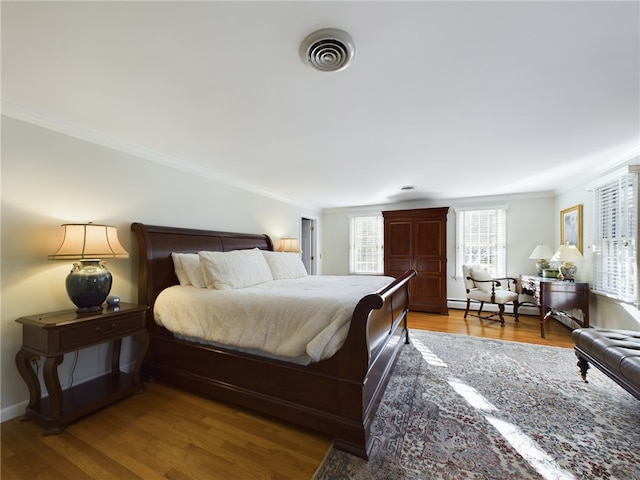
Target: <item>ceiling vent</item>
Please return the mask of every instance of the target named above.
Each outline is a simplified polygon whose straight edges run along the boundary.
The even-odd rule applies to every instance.
[[[307,36],[300,46],[300,54],[304,63],[318,70],[326,72],[331,72],[343,70],[349,65],[355,54],[355,46],[351,37],[349,34],[341,30],[333,28],[325,28],[314,32]]]

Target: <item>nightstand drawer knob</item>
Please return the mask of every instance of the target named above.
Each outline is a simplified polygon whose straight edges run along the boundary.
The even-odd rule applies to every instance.
[[[109,329],[104,328],[104,329],[100,326],[96,327],[96,331],[101,334],[105,334],[113,332],[116,328],[116,324],[114,322]]]

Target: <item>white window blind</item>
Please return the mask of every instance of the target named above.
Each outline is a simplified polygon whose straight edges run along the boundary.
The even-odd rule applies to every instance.
[[[462,264],[479,264],[488,270],[493,277],[506,277],[506,208],[501,208],[474,210],[456,210],[457,241],[456,245],[457,251],[457,275],[462,277]]]
[[[637,298],[637,231],[638,185],[637,174],[627,170],[605,184],[594,188],[594,271],[592,287],[593,291],[610,296],[622,301],[635,303]]]
[[[349,272],[355,274],[380,274],[384,273],[383,254],[384,228],[383,217],[380,215],[372,215],[370,216],[360,216],[352,217],[350,223],[350,265]]]

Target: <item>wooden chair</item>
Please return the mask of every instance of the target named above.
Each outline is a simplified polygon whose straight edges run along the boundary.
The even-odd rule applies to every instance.
[[[486,269],[479,265],[462,265],[467,300],[464,318],[469,314],[471,300],[481,302],[477,314],[472,314],[482,319],[498,321],[495,317],[497,316],[503,328],[505,324],[504,316],[506,303],[513,303],[513,313],[515,321],[519,321],[518,314],[519,300],[519,296],[516,290],[516,279],[511,277],[493,278]],[[498,305],[498,312],[490,314],[483,315],[483,308],[485,303],[489,303]]]

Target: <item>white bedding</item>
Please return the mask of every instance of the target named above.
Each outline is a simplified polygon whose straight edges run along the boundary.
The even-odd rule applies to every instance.
[[[352,313],[358,301],[367,294],[375,292],[392,281],[392,277],[378,276],[307,276],[302,278],[271,281],[246,288],[231,290],[216,290],[191,286],[178,285],[167,288],[157,298],[154,308],[155,321],[177,335],[220,345],[228,345],[245,351],[262,352],[269,356],[304,364],[329,358],[342,346],[348,333]]]

